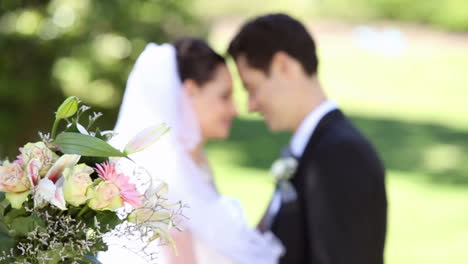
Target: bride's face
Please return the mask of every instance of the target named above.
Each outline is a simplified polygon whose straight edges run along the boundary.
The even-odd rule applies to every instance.
[[[233,117],[237,114],[237,111],[232,96],[232,79],[227,67],[223,63],[216,68],[213,79],[201,85],[196,84],[193,80],[188,80],[184,82],[184,88],[188,93],[191,100],[200,125],[201,134],[204,141],[212,139],[223,139],[228,138]]]

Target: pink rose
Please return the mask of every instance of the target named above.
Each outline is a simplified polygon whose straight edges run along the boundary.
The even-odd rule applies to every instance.
[[[0,167],[0,191],[10,193],[19,193],[27,191],[30,189],[31,185],[29,178],[25,174],[22,168],[19,164],[14,163],[10,164],[7,163],[6,165]]]
[[[39,169],[39,176],[44,177],[48,171],[58,158],[58,156],[46,146],[44,142],[37,142],[35,143],[29,143],[24,146],[22,152],[22,162],[27,165],[34,160],[37,165],[36,165]]]

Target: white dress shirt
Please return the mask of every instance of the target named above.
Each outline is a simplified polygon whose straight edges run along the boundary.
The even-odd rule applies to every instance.
[[[330,112],[338,108],[337,103],[331,100],[327,100],[323,102],[307,115],[305,119],[301,123],[299,127],[293,136],[289,147],[292,155],[296,158],[300,158],[304,152],[308,142],[312,136],[317,126],[324,116]],[[283,202],[285,202],[282,196],[282,193],[277,189],[273,195],[272,199],[269,206],[265,217],[267,218],[266,222],[267,228],[271,228],[271,224],[279,211]]]
[[[331,100],[327,100],[323,102],[312,111],[306,117],[301,123],[298,129],[294,134],[290,143],[290,149],[292,153],[296,158],[300,158],[303,154],[309,140],[313,134],[317,126],[323,117],[330,112],[338,108],[337,102]]]

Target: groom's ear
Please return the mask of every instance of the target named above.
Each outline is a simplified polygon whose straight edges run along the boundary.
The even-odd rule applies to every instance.
[[[275,74],[288,75],[291,70],[290,61],[290,56],[286,53],[282,51],[277,51],[273,56],[271,62],[270,69],[271,73]]]
[[[286,53],[287,52],[280,51],[274,54],[272,58],[271,66],[270,68],[272,72],[276,71],[276,72],[281,74],[281,76],[284,76],[289,79],[293,79],[296,78],[298,73],[302,73],[303,72],[301,64],[295,59]]]

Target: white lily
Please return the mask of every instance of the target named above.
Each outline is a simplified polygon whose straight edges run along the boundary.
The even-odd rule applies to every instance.
[[[50,179],[46,178],[41,179],[37,187],[36,186],[36,191],[34,195],[35,206],[38,207],[45,205],[45,201],[57,207],[62,210],[66,210],[66,203],[64,199],[63,188],[63,178],[62,178],[54,184]]]
[[[40,162],[36,159],[32,159],[28,162],[27,166],[27,170],[26,171],[28,178],[30,181],[31,186],[33,186],[37,185],[40,178]]]
[[[46,201],[62,210],[66,210],[66,204],[63,191],[64,179],[62,176],[63,171],[67,168],[71,168],[77,164],[81,156],[79,155],[65,154],[56,161],[48,172],[45,178],[41,179],[35,189],[34,195],[35,207],[39,207],[44,206]]]
[[[46,178],[50,179],[52,182],[56,183],[62,175],[62,173],[65,169],[66,168],[71,168],[76,165],[81,157],[80,155],[70,154],[64,154],[56,161],[47,173],[45,177]]]
[[[151,145],[167,132],[169,131],[169,127],[165,124],[160,124],[160,125],[149,127],[143,130],[130,140],[125,147],[123,152],[128,155],[139,152],[145,149]]]

